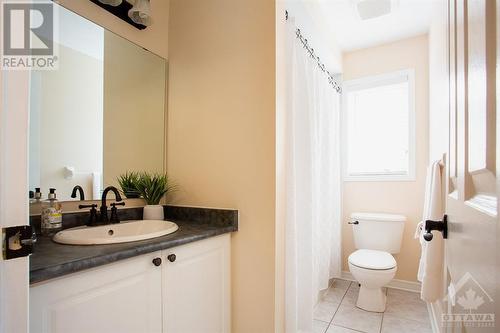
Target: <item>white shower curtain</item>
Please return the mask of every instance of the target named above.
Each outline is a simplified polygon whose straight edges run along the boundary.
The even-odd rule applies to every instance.
[[[286,148],[286,202],[285,274],[286,332],[312,332],[313,312],[320,290],[326,289],[330,278],[340,276],[341,268],[341,231],[340,222],[341,216],[340,151],[339,144],[340,136],[339,95],[328,81],[326,74],[321,71],[296,36],[296,29],[293,18],[287,21],[287,55]]]

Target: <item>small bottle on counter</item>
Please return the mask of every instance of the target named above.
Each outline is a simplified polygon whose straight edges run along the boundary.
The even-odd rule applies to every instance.
[[[35,188],[35,192],[31,191],[29,191],[29,201],[30,205],[33,204],[37,204],[41,203],[42,194],[40,190],[40,188]]]
[[[41,202],[42,194],[40,188],[35,188],[34,199],[34,203],[38,203]]]
[[[57,200],[55,190],[54,188],[50,188],[47,200],[42,201],[41,220],[41,231],[42,235],[48,236],[52,236],[56,233],[62,229],[62,211],[60,202]]]

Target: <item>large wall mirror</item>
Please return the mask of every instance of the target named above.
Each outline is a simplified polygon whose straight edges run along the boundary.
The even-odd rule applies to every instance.
[[[117,186],[117,177],[128,171],[163,172],[165,164],[165,127],[166,60],[64,8],[59,6],[59,35],[55,41],[58,48],[58,70],[32,71],[30,94],[30,124],[29,177],[30,191],[40,187],[45,200],[49,188],[55,188],[59,201],[79,200],[71,198],[72,187],[79,185],[84,189],[86,200],[99,200],[103,188],[110,185]]]

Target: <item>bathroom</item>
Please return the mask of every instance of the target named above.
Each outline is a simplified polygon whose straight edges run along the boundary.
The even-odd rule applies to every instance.
[[[498,191],[496,112],[500,4],[495,0],[296,0],[74,0],[40,1],[2,0],[2,69],[0,73],[0,218],[5,252],[0,259],[0,332],[258,332],[495,332],[499,278],[497,205]],[[15,39],[52,46],[50,56],[32,48],[29,54],[6,52]],[[55,60],[56,68],[21,68],[31,59]],[[23,27],[22,10],[31,15],[30,27]],[[43,30],[40,14],[52,28]],[[161,187],[160,195],[151,195],[154,185]],[[38,38],[21,38],[23,31]],[[51,187],[57,200],[48,200]]]

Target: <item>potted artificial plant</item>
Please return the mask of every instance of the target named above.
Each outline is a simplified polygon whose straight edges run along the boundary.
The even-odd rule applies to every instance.
[[[139,198],[140,194],[137,189],[137,184],[139,180],[139,173],[135,172],[131,171],[133,172],[127,172],[124,174],[120,175],[117,179],[118,184],[121,188],[122,193],[124,194],[126,198]]]
[[[143,218],[145,220],[163,220],[164,218],[163,206],[159,203],[165,195],[174,190],[175,186],[171,184],[166,174],[144,172],[140,174],[136,184],[136,189],[146,202],[147,205],[144,207]]]

